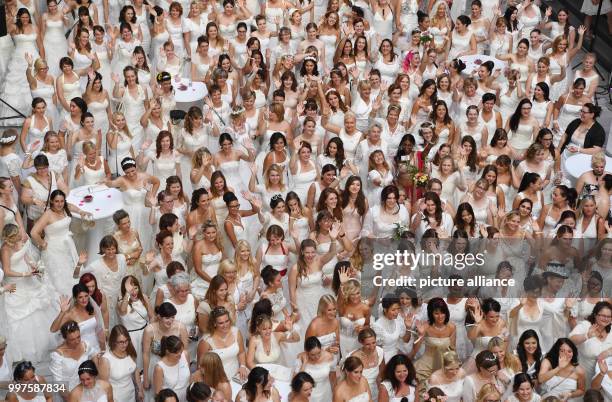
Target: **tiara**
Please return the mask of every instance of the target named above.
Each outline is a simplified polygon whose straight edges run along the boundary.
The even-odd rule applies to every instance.
[[[283,200],[282,196],[281,194],[277,194],[271,197],[271,201]]]
[[[331,92],[337,92],[335,93],[339,92],[334,88],[330,88],[325,91],[325,96],[329,94]]]
[[[240,106],[231,111],[231,116],[237,116],[245,112],[245,108],[241,106]]]
[[[10,135],[12,136],[0,138],[0,144],[9,144],[13,142],[17,139],[17,136],[15,135]]]
[[[317,62],[317,59],[313,56],[306,56],[305,58],[304,56],[304,61],[308,60],[312,61]]]
[[[130,165],[136,165],[136,161],[132,158],[125,158],[121,163],[122,168],[123,168]]]

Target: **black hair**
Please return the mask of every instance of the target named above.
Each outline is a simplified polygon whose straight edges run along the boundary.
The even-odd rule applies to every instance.
[[[176,316],[177,312],[176,308],[172,303],[168,302],[164,302],[155,308],[155,313],[161,317],[164,318],[168,318]]]
[[[18,363],[13,372],[13,378],[16,382],[20,381],[24,379],[26,373],[31,370],[31,371],[35,372],[35,368],[32,363],[31,361],[20,361],[22,362]]]
[[[385,310],[389,308],[393,305],[396,304],[400,305],[400,298],[396,295],[392,293],[388,293],[390,294],[387,294],[382,298],[381,305],[384,311]]]
[[[80,293],[85,293],[89,296],[89,289],[84,284],[78,283],[72,287],[72,296],[75,301]],[[89,315],[93,315],[94,313],[94,308],[91,302],[91,299],[89,299],[87,304],[85,308]]]
[[[196,402],[204,400],[208,400],[212,394],[212,390],[208,385],[203,382],[196,382],[192,383],[187,387],[186,398],[188,402]]]
[[[278,275],[280,275],[280,272],[275,269],[270,265],[266,265],[262,270],[260,274],[265,285],[269,286]]]
[[[321,343],[317,337],[315,336],[311,336],[307,338],[306,338],[304,342],[304,349],[306,352],[310,352],[314,349],[319,348],[319,350],[322,346]]]
[[[559,338],[554,344],[548,353],[547,353],[545,358],[549,361],[552,369],[557,368],[559,363],[559,359],[560,347],[564,345],[569,346],[572,350],[573,354],[570,362],[572,366],[578,366],[578,350],[575,344],[568,338]]]
[[[178,220],[180,218],[173,213],[165,213],[160,217],[159,224],[159,229],[160,231],[165,230],[169,230],[169,227],[173,226]]]
[[[597,302],[593,309],[591,313],[587,318],[587,319],[591,324],[595,324],[596,316],[604,309],[609,309],[612,313],[612,305],[607,301],[599,301],[601,302]],[[606,333],[610,333],[611,328],[612,324],[608,324],[605,328]],[[593,271],[593,273],[597,273],[597,271]],[[601,275],[599,278],[601,282]]]
[[[402,365],[406,366],[408,370],[408,375],[404,381],[404,383],[410,385],[414,385],[416,377],[416,372],[414,367],[409,358],[405,355],[401,354],[398,354],[394,356],[387,362],[383,376],[383,380],[386,380],[390,382],[394,390],[398,390],[402,384],[396,379],[395,370],[397,366]]]
[[[95,363],[91,360],[86,360],[78,366],[78,371],[77,371],[79,376],[84,373],[91,374],[89,375],[95,376],[94,377],[98,375],[98,370]]]
[[[169,353],[178,353],[184,349],[184,345],[182,341],[179,337],[174,335],[164,336],[161,339],[161,355],[162,357]]]
[[[295,393],[299,393],[305,383],[309,383],[313,385],[313,387],[315,386],[315,382],[311,375],[306,372],[299,372],[292,378],[290,386],[291,386],[291,390]]]
[[[159,390],[161,391],[155,396],[155,402],[166,402],[170,398],[174,398],[174,401],[178,402],[179,400],[178,396],[177,395],[172,389],[166,388],[166,389]]]
[[[450,317],[450,312],[447,303],[441,298],[437,297],[430,300],[427,305],[427,314],[429,325],[433,325],[435,321],[434,316],[434,311],[440,311],[445,314],[445,324],[449,323]]]
[[[190,211],[193,211],[197,209],[199,201],[202,195],[207,195],[210,193],[203,187],[193,191],[191,201]]]
[[[232,192],[225,192],[223,196],[223,201],[224,201],[226,205],[234,201],[238,201],[238,199],[234,193]]]

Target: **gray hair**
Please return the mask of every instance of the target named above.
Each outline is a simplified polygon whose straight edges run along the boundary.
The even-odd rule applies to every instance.
[[[172,276],[169,280],[169,284],[174,288],[180,287],[182,285],[190,285],[190,279],[188,274],[184,272],[177,272],[176,274]]]
[[[371,130],[376,127],[377,128],[382,131],[383,129],[382,124],[377,121],[376,121],[371,124],[370,125],[369,130]]]

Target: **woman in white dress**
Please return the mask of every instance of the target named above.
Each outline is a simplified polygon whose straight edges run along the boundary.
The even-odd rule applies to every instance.
[[[304,341],[304,351],[297,356],[294,369],[294,373],[305,372],[309,374],[315,381],[316,386],[311,395],[311,400],[332,401],[332,390],[336,382],[336,375],[335,371],[336,365],[336,360],[333,354],[323,349],[321,344],[317,337],[312,336]]]
[[[116,73],[111,74],[114,82],[113,93],[113,97],[121,100],[127,124],[132,137],[132,145],[135,149],[139,149],[144,139],[144,135],[143,128],[140,124],[140,119],[148,106],[149,100],[147,91],[139,84],[137,72],[135,68],[131,66],[127,66],[123,70],[124,81],[123,85],[120,84],[119,77]]]
[[[177,143],[177,149],[181,155],[180,164],[181,178],[187,194],[191,195],[194,188],[191,179],[190,174],[192,170],[192,159],[196,151],[204,146],[211,150],[212,138],[219,136],[219,129],[216,124],[212,124],[210,111],[204,116],[199,108],[191,106],[185,118],[184,128],[180,132]]]
[[[128,332],[132,343],[137,353],[136,363],[139,368],[143,368],[142,347],[142,341],[145,329],[148,323],[154,316],[153,307],[146,295],[144,295],[141,286],[136,277],[129,275],[123,278],[121,282],[121,295],[117,305],[117,313],[122,326],[124,326]]]
[[[532,114],[532,102],[524,97],[519,103],[513,115],[509,117],[505,127],[506,131],[508,132],[509,142],[518,155],[523,155],[527,149],[534,141],[539,130],[540,124]]]
[[[330,232],[331,242],[328,252],[322,256],[317,255],[316,250],[317,246],[315,241],[310,239],[303,240],[300,245],[300,249],[297,264],[292,267],[289,272],[289,292],[290,302],[293,310],[299,311],[300,317],[299,325],[303,335],[311,321],[317,314],[317,307],[314,301],[318,301],[325,292],[324,286],[330,284],[332,278],[323,276],[322,267],[333,258],[336,257],[336,239],[338,235],[338,226],[334,224]]]
[[[236,327],[232,326],[230,318],[230,313],[223,307],[216,307],[211,312],[208,327],[208,334],[201,339],[198,346],[198,360],[207,352],[211,351],[217,353],[222,361],[224,370],[227,378],[237,377],[243,380],[247,377],[248,370],[246,366],[246,353],[242,336]]]
[[[155,195],[159,187],[159,179],[146,173],[137,172],[135,160],[128,157],[121,160],[121,165],[124,175],[112,180],[106,180],[106,185],[110,187],[117,188],[121,191],[124,203],[124,209],[129,215],[133,226],[139,233],[144,251],[151,249],[152,229],[148,221],[148,217],[149,213],[147,205],[155,205]]]
[[[610,356],[610,351],[612,347],[612,336],[609,330],[612,319],[612,308],[609,302],[603,301],[596,304],[590,316],[585,320],[580,322],[572,331],[569,336],[572,342],[578,346],[580,366],[583,370],[587,389],[590,387],[591,381],[595,373],[595,369],[598,360],[604,359]],[[574,346],[574,358],[571,363],[575,362],[577,352]]]
[[[179,397],[178,402],[186,402],[186,393],[190,377],[189,363],[187,353],[185,346],[179,337],[172,335],[161,339],[161,360],[156,364],[153,374],[153,390],[156,395],[163,389],[173,389]]]
[[[51,117],[48,117],[46,112],[47,106],[46,101],[42,98],[36,97],[32,102],[31,115],[24,120],[19,140],[22,150],[27,153],[38,153],[42,147],[45,133],[53,128],[53,121]]]
[[[20,402],[24,401],[39,402],[49,402],[52,398],[52,394],[50,393],[37,392],[36,390],[28,390],[27,385],[32,383],[44,385],[48,385],[44,377],[35,374],[35,368],[30,361],[22,361],[16,365],[15,369],[5,375],[7,383],[14,383],[16,388],[15,392],[8,392],[5,397],[7,402]]]
[[[409,402],[417,401],[415,384],[416,372],[409,358],[405,355],[401,354],[397,354],[390,359],[386,364],[384,373],[381,377],[381,383],[379,389],[379,400],[397,401],[405,399]]]
[[[223,256],[223,247],[221,243],[221,236],[215,223],[211,221],[207,221],[202,227],[202,238],[196,240],[192,250],[193,268],[191,275],[192,291],[196,298],[202,300],[205,296],[212,278],[217,275],[219,266]]]
[[[78,378],[80,383],[70,392],[68,399],[69,402],[73,402],[77,401],[84,402],[108,402],[113,401],[113,389],[110,383],[104,380],[97,379],[98,373],[98,369],[93,360],[86,360],[78,366]]]
[[[27,114],[31,104],[32,99],[25,72],[28,67],[26,59],[26,54],[30,54],[34,60],[38,59],[40,49],[40,57],[45,58],[44,49],[38,28],[33,23],[32,17],[26,8],[20,8],[17,12],[15,24],[9,27],[11,36],[16,45],[5,75],[3,81],[5,84],[1,94],[0,98],[11,100],[11,106],[23,114]],[[0,106],[0,116],[5,117],[14,116],[15,112],[10,108],[4,104]],[[15,119],[4,120],[5,125],[9,125],[17,126]]]
[[[17,225],[9,223],[5,225],[2,231],[2,239],[3,243],[0,249],[0,255],[6,285],[13,285],[15,290],[4,293],[4,306],[8,322],[6,330],[7,336],[10,341],[7,351],[13,361],[25,360],[42,361],[47,357],[48,350],[52,343],[52,339],[47,329],[51,323],[52,318],[56,313],[57,307],[55,303],[53,290],[47,282],[43,282],[40,278],[42,274],[32,262],[27,254],[30,246],[30,242],[23,243],[21,232]]]
[[[95,52],[92,51],[92,47],[90,41],[90,33],[89,29],[83,27],[78,29],[78,31],[74,37],[74,43],[70,43],[68,53],[74,63],[74,72],[79,76],[80,88],[81,94],[85,91],[88,79],[88,74],[90,70],[95,70],[99,69],[100,65]]]
[[[440,389],[445,393],[448,402],[460,402],[461,400],[464,380],[466,374],[461,367],[461,362],[456,352],[452,351],[447,351],[442,356],[443,367],[433,372],[427,381],[427,388],[435,387]]]
[[[161,183],[165,183],[168,178],[172,176],[176,176],[181,177],[180,154],[175,148],[172,134],[166,130],[161,130],[155,140],[155,147],[151,147],[147,150],[141,150],[138,156],[137,161],[140,168],[146,170],[150,161],[153,165],[149,170],[153,176],[157,177]],[[143,148],[149,143],[148,138],[143,144]]]
[[[65,34],[66,29],[69,24],[69,20],[66,14],[60,8],[56,0],[47,1],[47,12],[43,14],[42,19],[41,34],[46,53],[46,60],[49,66],[49,73],[54,77],[59,75],[61,71],[59,64],[60,59],[66,56],[68,51],[68,46]]]
[[[26,77],[30,87],[32,98],[41,98],[45,100],[47,108],[46,115],[52,120],[51,129],[58,129],[60,124],[60,117],[56,105],[57,101],[54,76],[49,73],[49,66],[43,59],[38,59],[33,63],[34,67],[32,69],[32,60],[29,54],[25,56],[28,63],[28,68],[26,71]]]
[[[77,282],[72,273],[80,260],[69,227],[72,220],[72,216],[66,201],[64,192],[60,189],[52,191],[49,195],[49,207],[32,228],[31,235],[34,242],[42,251],[41,257],[49,271],[49,275],[54,288],[59,294],[66,295],[71,294],[72,285]],[[74,207],[75,211],[84,217],[90,217],[91,214]]]
[[[49,369],[55,382],[63,382],[67,384],[66,390],[60,393],[61,397],[66,400],[68,393],[78,385],[79,381],[77,370],[81,363],[93,357],[97,353],[88,342],[81,338],[81,332],[77,323],[72,320],[68,320],[61,327],[61,334],[64,342],[56,349],[50,353],[50,358]]]
[[[590,374],[594,374],[595,361],[588,365],[591,367],[584,367],[582,357],[579,365],[579,359],[578,350],[572,341],[566,338],[559,338],[543,360],[538,377],[538,381],[541,385],[543,397],[554,396],[570,402],[577,402],[581,400],[586,388],[589,387],[592,376],[586,377],[587,369]],[[585,334],[580,336],[582,339],[588,336]],[[612,313],[608,307],[608,314]]]
[[[364,402],[372,400],[372,393],[367,379],[363,373],[364,365],[362,361],[357,356],[350,356],[343,362],[342,369],[344,375],[344,379],[340,381],[334,389],[333,395],[335,400],[339,400],[353,402]]]
[[[172,336],[178,337],[182,341],[183,345],[189,342],[187,331],[184,325],[175,319],[177,312],[176,308],[170,302],[164,302],[156,308],[156,316],[157,320],[150,323],[145,330],[143,337],[143,386],[147,391],[151,386],[154,379],[154,369],[161,358],[161,343],[164,338],[166,339]]]
[[[388,185],[382,189],[379,204],[370,206],[370,209],[366,216],[363,226],[362,236],[379,239],[389,239],[393,236],[398,224],[408,224],[410,216],[405,206],[399,202],[399,191],[397,187],[393,185]]]
[[[451,34],[450,49],[448,57],[449,61],[460,57],[469,55],[476,54],[477,48],[476,39],[469,27],[471,24],[471,19],[464,15],[460,15],[456,21],[455,28]]]
[[[108,150],[106,146],[106,133],[109,131],[110,123],[112,117],[110,97],[106,89],[103,88],[103,77],[98,71],[88,71],[87,84],[83,97],[88,106],[88,111],[94,116],[94,132],[100,130],[102,137],[99,146],[100,154],[106,158],[108,157]]]
[[[112,387],[113,393],[113,399],[119,402],[126,402],[135,400],[137,395],[141,398],[145,396],[140,377],[137,373],[137,352],[128,330],[122,325],[118,325],[112,328],[109,338],[109,349],[100,358],[97,365],[100,379],[108,381]]]
[[[105,235],[99,242],[99,253],[102,257],[93,262],[86,267],[84,271],[93,273],[97,279],[98,285],[104,293],[111,306],[115,306],[119,298],[121,281],[127,273],[127,266],[124,254],[118,254],[118,244],[115,238],[111,235]],[[115,308],[111,308],[109,312],[110,314],[110,328],[114,327],[118,322],[117,312]]]

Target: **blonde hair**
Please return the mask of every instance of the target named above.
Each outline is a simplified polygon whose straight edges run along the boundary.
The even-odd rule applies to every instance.
[[[461,366],[461,362],[458,355],[455,351],[451,350],[449,350],[442,355],[443,361],[443,367],[446,367],[452,364],[459,364],[459,366]]]
[[[605,167],[606,163],[606,158],[604,152],[598,152],[592,155],[591,163],[591,167],[594,167],[596,163],[597,164],[603,164]]]
[[[2,241],[5,242],[9,242],[13,243],[17,241],[16,240],[15,238],[19,236],[19,228],[17,225],[13,224],[6,224],[3,229],[2,232]]]
[[[325,308],[331,305],[337,306],[337,303],[335,297],[329,294],[324,294],[319,300],[318,306],[317,309],[317,315],[320,316]]]
[[[353,278],[352,278],[342,285],[341,290],[342,288],[342,292],[344,303],[347,304],[350,297],[352,295],[359,293],[361,289],[360,290],[360,285],[359,281]]]
[[[233,264],[238,269],[238,273],[240,273],[240,268],[243,264],[239,256],[240,252],[246,248],[249,252],[249,258],[246,262],[247,268],[248,266],[248,271],[252,272],[254,277],[259,276],[259,270],[257,269],[255,260],[252,255],[251,251],[251,247],[249,243],[245,240],[239,240],[235,247],[234,259]]]
[[[96,150],[96,146],[93,142],[89,141],[85,141],[84,143],[83,141],[82,148],[83,154],[85,155],[89,152],[93,150]]]
[[[270,172],[274,171],[274,172],[278,173],[279,177],[279,185],[282,191],[286,190],[285,189],[285,185],[283,179],[283,170],[281,166],[277,164],[273,164],[266,170],[265,175],[266,184],[265,182],[266,189],[271,187],[270,176]]]
[[[235,269],[236,269],[236,265],[230,260],[228,259],[224,259],[219,265],[218,271],[218,275],[224,276],[228,270]]]
[[[483,385],[477,395],[476,402],[485,402],[489,399],[491,395],[496,395],[498,396],[493,399],[499,399],[502,397],[497,389],[493,384],[488,383],[484,385]]]
[[[207,154],[208,155],[212,157],[212,155],[210,151],[205,147],[201,147],[196,150],[193,154],[191,162],[192,162],[192,166],[194,169],[198,169],[202,166],[202,162],[203,156]]]
[[[516,373],[521,372],[521,365],[520,361],[517,356],[513,354],[513,353],[506,349],[506,343],[504,339],[500,337],[493,337],[489,342],[487,348],[490,352],[492,348],[497,347],[501,348],[501,349],[505,350],[505,354],[503,362],[505,367],[512,369]]]
[[[283,122],[285,114],[285,109],[283,105],[279,103],[275,103],[271,105],[270,106],[270,113],[274,114],[277,118],[279,122]]]
[[[7,339],[4,336],[0,335],[0,347],[6,347],[7,343]]]
[[[39,58],[34,62],[34,67],[36,72],[42,68],[48,67],[48,63],[43,59]]]
[[[122,116],[125,120],[125,127],[121,130],[130,138],[132,138],[132,135],[129,129],[127,120],[122,112],[116,111],[118,112],[113,113],[112,118],[113,122],[115,122],[116,118],[120,116]]]

